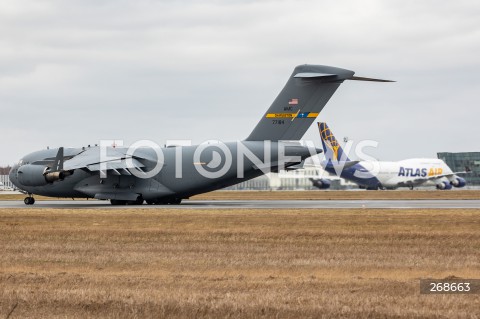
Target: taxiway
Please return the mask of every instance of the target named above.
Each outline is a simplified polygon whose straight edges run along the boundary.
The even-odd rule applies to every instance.
[[[86,200],[75,201],[69,200],[65,200],[49,201],[37,201],[34,205],[28,206],[21,201],[0,201],[0,209],[31,208],[44,208],[93,209],[106,209],[141,208],[150,209],[161,208],[184,209],[244,209],[248,208],[263,209],[280,209],[285,208],[310,209],[361,208],[404,209],[421,208],[440,209],[454,208],[461,209],[469,209],[480,208],[480,200],[187,200],[183,201],[181,205],[152,205],[130,206],[113,206],[108,201]]]

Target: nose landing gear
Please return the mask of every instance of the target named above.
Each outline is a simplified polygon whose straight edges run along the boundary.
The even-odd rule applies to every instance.
[[[25,198],[24,201],[25,205],[33,205],[35,203],[35,199],[31,196],[29,196]]]

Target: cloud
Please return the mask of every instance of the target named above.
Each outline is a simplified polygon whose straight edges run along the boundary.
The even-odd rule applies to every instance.
[[[437,151],[476,151],[473,138],[480,132],[475,120],[480,114],[475,107],[479,86],[477,74],[480,69],[477,53],[480,48],[479,5],[474,1],[439,2],[435,1],[225,1],[28,1],[0,2],[0,107],[6,139],[2,137],[0,164],[11,163],[26,153],[47,146],[79,146],[96,143],[101,139],[125,139],[127,143],[140,139],[152,139],[161,143],[165,140],[191,138],[197,143],[212,138],[234,140],[246,137],[281,89],[294,66],[305,63],[334,65],[355,70],[357,75],[396,79],[396,84],[344,83],[322,113],[320,119],[328,121],[336,134],[356,139],[377,139],[380,143],[375,155],[386,160],[422,156],[435,156]],[[313,126],[305,137],[319,142]]]

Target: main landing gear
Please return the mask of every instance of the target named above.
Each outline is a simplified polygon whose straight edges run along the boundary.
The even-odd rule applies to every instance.
[[[162,199],[146,200],[146,203],[149,205],[177,205],[181,204],[182,199],[180,198],[169,198],[167,199]]]
[[[35,203],[35,199],[31,196],[29,196],[25,198],[24,201],[25,205],[33,205]]]
[[[142,205],[144,201],[143,197],[141,196],[140,196],[136,199],[138,200],[131,201],[127,200],[123,200],[111,199],[110,201],[112,205]]]

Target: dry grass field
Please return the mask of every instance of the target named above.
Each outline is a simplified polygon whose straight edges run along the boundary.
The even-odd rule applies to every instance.
[[[0,318],[152,318],[190,317],[201,318],[386,318],[478,318],[480,314],[480,295],[419,295],[419,278],[443,278],[453,276],[465,278],[480,278],[480,210],[295,210],[174,210],[164,209],[73,210],[29,208],[9,210],[0,208]]]
[[[437,191],[433,189],[431,190],[420,190],[368,191],[364,190],[352,191],[315,190],[311,191],[216,191],[204,194],[197,195],[191,198],[194,200],[377,200],[404,200],[443,199],[456,199],[463,200],[480,199],[480,190],[465,190]]]
[[[452,199],[465,200],[480,199],[480,190],[463,190],[437,191],[433,189],[431,190],[421,190],[369,191],[362,190],[356,191],[324,191],[320,190],[306,191],[217,191],[193,196],[190,200],[376,200],[406,200],[415,199],[419,200],[428,199]],[[26,196],[22,194],[0,194],[0,200],[23,200]],[[54,200],[57,198],[52,198],[40,196],[35,196],[35,200]]]

